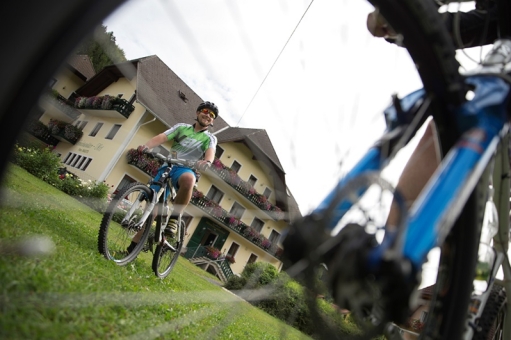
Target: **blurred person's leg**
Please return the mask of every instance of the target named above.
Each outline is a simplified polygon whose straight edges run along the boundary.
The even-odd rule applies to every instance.
[[[410,207],[422,190],[440,163],[440,152],[436,130],[433,120],[429,121],[424,133],[404,168],[397,184],[397,191],[401,193],[406,201],[407,207]],[[390,210],[387,222],[387,225],[394,226],[398,223],[400,211],[393,205]]]

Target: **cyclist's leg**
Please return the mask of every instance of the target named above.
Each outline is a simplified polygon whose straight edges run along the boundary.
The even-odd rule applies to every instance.
[[[425,131],[418,144],[406,164],[398,181],[396,188],[404,198],[408,206],[413,203],[428,181],[440,163],[440,151],[436,129],[434,122],[431,119],[427,124]],[[390,210],[387,224],[391,226],[396,226],[400,217],[401,211],[393,204]]]
[[[174,167],[171,171],[170,175],[173,184],[175,183],[176,192],[176,196],[174,200],[174,208],[171,217],[177,219],[178,217],[184,210],[188,204],[191,198],[195,182],[196,182],[195,174],[191,169],[178,167]]]
[[[144,230],[141,230],[133,237],[132,242],[128,248],[128,252],[132,249],[137,245],[141,238],[143,234]],[[168,166],[163,166],[158,169],[158,171],[156,175],[153,179],[153,181],[158,181],[167,167]],[[156,192],[160,191],[160,186],[156,184],[151,184],[150,187],[152,189]],[[156,217],[157,209],[154,209],[152,213],[154,220]]]

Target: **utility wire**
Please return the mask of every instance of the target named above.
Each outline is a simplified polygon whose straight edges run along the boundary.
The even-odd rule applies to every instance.
[[[259,86],[253,96],[243,113],[238,121],[237,126],[238,126],[257,95],[260,90],[271,72],[273,68],[279,59],[292,37],[308,11],[314,1],[315,0],[311,0],[310,4],[308,6],[301,17],[297,24],[291,33],[289,37],[278,55]]]

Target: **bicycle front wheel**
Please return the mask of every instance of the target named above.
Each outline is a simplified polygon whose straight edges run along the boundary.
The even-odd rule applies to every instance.
[[[179,228],[176,235],[172,237],[168,237],[161,242],[157,246],[153,257],[152,268],[156,276],[160,278],[164,278],[168,276],[174,267],[178,259],[183,247],[184,241],[185,226],[184,222],[180,218]]]
[[[141,183],[134,183],[120,190],[108,206],[103,216],[98,237],[98,251],[109,260],[113,260],[117,265],[125,265],[135,259],[143,248],[148,236],[153,219],[151,212],[144,222],[143,214],[148,208],[151,201],[152,192],[147,186]],[[127,250],[135,236],[140,239],[135,248],[130,251]]]

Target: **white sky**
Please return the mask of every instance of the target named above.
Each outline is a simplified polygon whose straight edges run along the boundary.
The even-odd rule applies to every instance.
[[[219,107],[221,116],[232,126],[266,129],[286,173],[287,184],[304,214],[315,208],[335,184],[337,180],[384,131],[382,111],[388,104],[393,93],[404,95],[422,86],[406,50],[373,37],[366,31],[366,15],[373,10],[370,4],[362,0],[317,0],[313,2],[297,29],[293,31],[310,4],[310,0],[176,0],[132,0],[104,21],[108,31],[113,31],[119,45],[125,52],[128,60],[156,54],[203,99],[215,102]],[[288,43],[276,63],[272,66],[289,39]]]

